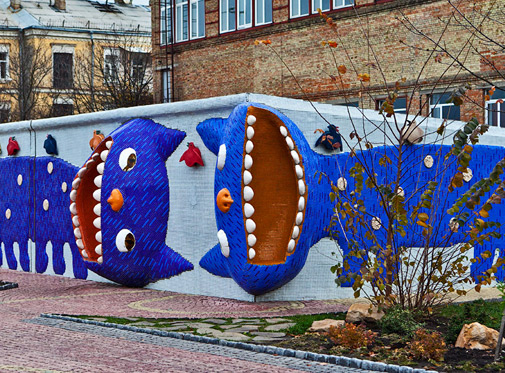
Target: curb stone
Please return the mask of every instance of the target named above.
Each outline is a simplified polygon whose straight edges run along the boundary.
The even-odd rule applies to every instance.
[[[0,285],[0,291],[5,290],[16,288],[18,288],[18,284],[16,283],[8,282],[4,282],[3,285]]]
[[[395,373],[439,373],[436,371],[428,370],[390,364],[340,356],[336,356],[282,348],[281,347],[257,345],[241,342],[236,342],[185,333],[144,328],[92,320],[82,319],[74,317],[55,314],[43,314],[39,315],[44,318],[56,319],[98,326],[154,335],[159,336],[217,345],[273,355],[292,357],[300,359],[319,362],[323,362],[336,365],[380,372]]]

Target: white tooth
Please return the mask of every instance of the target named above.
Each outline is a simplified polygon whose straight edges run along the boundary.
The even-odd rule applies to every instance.
[[[286,137],[285,139],[288,146],[290,150],[293,150],[294,149],[294,145],[293,141],[290,137]]]
[[[256,121],[256,117],[253,115],[248,115],[247,120],[247,124],[250,125],[254,125]]]
[[[281,133],[285,138],[288,134],[286,127],[282,126],[281,125],[280,130]]]
[[[300,195],[304,195],[305,193],[305,185],[304,181],[300,179],[298,182],[299,192]]]
[[[79,239],[83,237],[82,236],[79,228],[75,228],[74,231],[74,236]]]
[[[253,158],[248,154],[247,154],[244,159],[244,161],[245,169],[247,170],[251,168],[253,164]]]
[[[73,225],[77,227],[80,226],[79,220],[77,215],[75,216],[73,216],[72,219]]]
[[[76,241],[76,245],[77,245],[79,249],[84,249],[84,245],[82,239],[77,239]]]
[[[248,140],[246,143],[246,153],[251,153],[254,147],[254,145],[252,141]]]
[[[87,171],[86,167],[84,167],[80,169],[77,174],[79,176],[77,177],[82,177],[85,172]]]
[[[249,171],[245,170],[243,176],[244,184],[247,185],[252,181],[252,175]]]
[[[293,150],[291,151],[291,155],[293,159],[295,164],[298,165],[300,162],[299,156],[297,152]]]
[[[109,150],[110,149],[113,143],[112,141],[108,141],[106,142],[106,146]]]
[[[74,188],[70,193],[70,199],[73,201],[77,200],[76,199],[77,192]]]
[[[101,214],[101,206],[99,203],[94,206],[93,211],[97,216],[100,216]]]
[[[97,229],[101,229],[101,219],[102,218],[98,217],[93,220],[93,224]]]
[[[302,212],[298,212],[296,216],[296,225],[301,225],[303,221],[303,214]]]
[[[226,146],[227,145],[224,144],[220,145],[218,154],[217,167],[220,171],[221,170],[224,168],[226,159]]]
[[[253,234],[249,234],[247,240],[248,238],[248,245],[251,247],[255,245],[257,240],[255,235]]]
[[[93,159],[91,159],[87,161],[85,165],[87,168],[94,163],[95,163],[95,160]]]
[[[254,213],[255,212],[254,208],[251,204],[247,203],[244,206],[244,211],[246,218],[247,218],[251,217]]]
[[[288,252],[292,253],[295,247],[295,240],[293,239],[291,239],[288,244]]]
[[[254,136],[254,129],[252,127],[248,127],[247,130],[247,137],[250,141]]]
[[[75,201],[74,203],[71,203],[70,207],[70,211],[73,215],[77,215],[76,205]]]
[[[86,251],[84,250],[82,250],[81,253],[84,258],[88,258],[88,255]]]
[[[101,160],[105,162],[109,153],[109,151],[107,150],[102,151],[100,154],[100,158],[103,159]]]
[[[298,237],[300,230],[298,226],[295,226],[293,230],[292,237],[292,239],[296,239]]]
[[[97,260],[98,264],[102,264],[103,262],[103,256],[99,256]]]
[[[93,153],[92,156],[93,159],[97,158],[99,154],[97,153]]]
[[[78,189],[79,185],[80,185],[81,179],[78,177],[74,179],[72,183],[72,188],[74,189]]]
[[[102,235],[101,231],[99,231],[95,234],[95,238],[97,242],[102,242]]]
[[[298,209],[299,211],[303,211],[305,206],[305,201],[304,197],[300,197],[298,204]]]
[[[300,165],[296,165],[295,168],[297,176],[299,179],[303,178],[304,172],[303,173],[303,169]]]
[[[97,170],[99,174],[103,174],[104,173],[104,169],[105,163],[104,162],[100,163],[97,167]]]
[[[228,257],[229,257],[230,251],[226,233],[222,230],[219,230],[217,234],[223,256]]]
[[[95,176],[94,183],[98,188],[101,188],[102,184],[102,177],[104,176],[100,175],[96,177]]]
[[[250,248],[248,252],[249,256],[249,260],[250,258],[251,260],[255,257],[256,253],[254,249],[252,248]]]
[[[252,188],[248,186],[245,186],[243,192],[244,196],[244,200],[247,202],[251,200],[254,196],[254,192]]]
[[[253,233],[255,231],[256,227],[256,226],[255,222],[251,219],[246,219],[246,229],[248,233]]]
[[[102,244],[98,244],[95,249],[95,253],[99,255],[102,255]]]
[[[93,197],[96,201],[100,201],[101,197],[101,189],[98,189],[93,192]]]

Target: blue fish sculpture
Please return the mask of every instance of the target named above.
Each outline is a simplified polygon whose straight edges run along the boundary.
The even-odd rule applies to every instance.
[[[333,182],[341,191],[354,189],[354,181],[349,172],[356,162],[356,157],[368,157],[367,161],[374,164],[379,182],[386,182],[394,167],[380,167],[381,160],[387,153],[393,160],[396,147],[380,147],[351,156],[347,153],[325,156],[314,152],[297,126],[283,114],[262,104],[249,103],[238,105],[227,119],[210,119],[198,124],[197,130],[208,149],[217,155],[214,185],[215,209],[219,243],[205,254],[200,261],[200,266],[216,276],[230,277],[243,289],[253,295],[260,295],[278,288],[292,280],[303,268],[311,247],[324,237],[335,236],[345,256],[349,252],[348,241],[350,233],[345,230],[346,220],[334,225],[334,205],[330,198]],[[448,166],[443,162],[445,154],[451,150],[449,146],[425,146],[417,145],[408,147],[405,157],[406,171],[402,179],[403,192],[420,196],[435,175],[446,186],[456,166]],[[471,167],[477,181],[488,175],[494,164],[505,156],[505,147],[475,146]],[[382,216],[379,197],[373,189],[365,189],[362,196],[377,236],[385,235],[386,217]],[[440,242],[451,233],[449,217],[444,219],[436,235]],[[444,195],[441,201],[437,201],[438,213],[444,213],[457,197],[457,193],[448,198]],[[505,248],[504,242],[494,240],[474,249],[477,256],[495,244]],[[409,232],[404,240],[406,245],[416,246],[421,227],[418,232]],[[472,274],[477,275],[490,266],[489,260],[472,266]],[[505,208],[501,205],[493,209],[491,218],[505,219]],[[457,233],[451,236],[455,244],[462,236]],[[467,191],[471,183],[465,183],[459,194]],[[351,263],[351,270],[359,269],[359,263]],[[407,210],[414,206],[406,205]],[[357,234],[363,236],[365,231]]]
[[[169,191],[168,178],[165,162],[185,137],[185,133],[174,129],[169,129],[148,119],[134,119],[126,123],[114,131],[99,144],[82,168],[77,173],[72,183],[70,213],[71,211],[76,244],[79,248],[87,268],[108,279],[127,286],[138,287],[194,269],[193,265],[165,244],[169,211]]]

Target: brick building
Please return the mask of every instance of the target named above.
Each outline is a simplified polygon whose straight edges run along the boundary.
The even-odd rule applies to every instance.
[[[505,127],[505,115],[500,119],[501,98],[505,98],[505,92],[498,89],[492,97],[486,97],[491,86],[504,86],[501,73],[505,72],[505,60],[502,50],[504,35],[496,31],[505,17],[502,10],[505,0],[456,1],[457,9],[445,0],[165,0],[155,0],[152,5],[153,35],[153,62],[155,70],[155,102],[184,100],[247,92],[261,93],[377,109],[399,81],[398,97],[394,104],[397,113],[407,112],[456,119],[467,120],[473,115],[494,125]],[[446,102],[452,91],[471,82],[462,105],[458,107]],[[333,30],[317,12],[318,7],[336,24]],[[445,53],[431,51],[439,38]],[[487,41],[483,35],[474,35],[477,28],[495,39]],[[357,74],[369,74],[370,82],[360,82]],[[450,56],[458,56],[466,68],[461,68]],[[338,43],[335,49],[321,43],[330,40]],[[255,45],[255,40],[270,40],[270,45]],[[340,76],[336,68],[342,64],[348,71]],[[486,107],[496,109],[494,113],[486,112]]]

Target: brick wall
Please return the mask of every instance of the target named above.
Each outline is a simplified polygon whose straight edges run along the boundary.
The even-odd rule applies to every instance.
[[[490,86],[456,65],[450,65],[450,58],[431,50],[433,45],[406,28],[405,16],[415,28],[434,40],[439,40],[449,53],[458,54],[472,72],[484,76],[488,82],[498,85],[502,80],[491,66],[505,70],[505,58],[486,43],[470,37],[468,32],[455,22],[447,27],[445,22],[455,11],[446,1],[396,0],[358,0],[355,7],[328,12],[336,25],[333,30],[317,15],[289,20],[289,0],[273,0],[273,24],[219,35],[219,0],[206,0],[206,38],[177,44],[167,50],[159,47],[159,12],[156,3],[153,7],[153,47],[155,66],[167,68],[174,56],[174,84],[176,101],[246,92],[260,93],[338,103],[359,100],[362,108],[375,108],[377,98],[385,98],[399,81],[399,96],[407,96],[412,103],[410,112],[429,114],[429,93],[446,90],[450,91],[469,82],[475,84],[461,108],[461,120],[467,120],[472,114],[483,120],[483,89]],[[489,35],[504,38],[493,30],[497,23],[482,22],[482,14],[489,14],[500,22],[505,21],[504,16],[492,0],[461,2],[460,11],[470,18]],[[324,47],[320,42],[331,39],[339,43],[337,48]],[[361,73],[370,74],[370,82],[361,83],[356,76]],[[339,64],[347,66],[347,73],[340,77],[336,68]],[[271,45],[255,45],[254,40],[270,39]],[[158,79],[155,85],[156,101],[160,101],[160,84]]]

